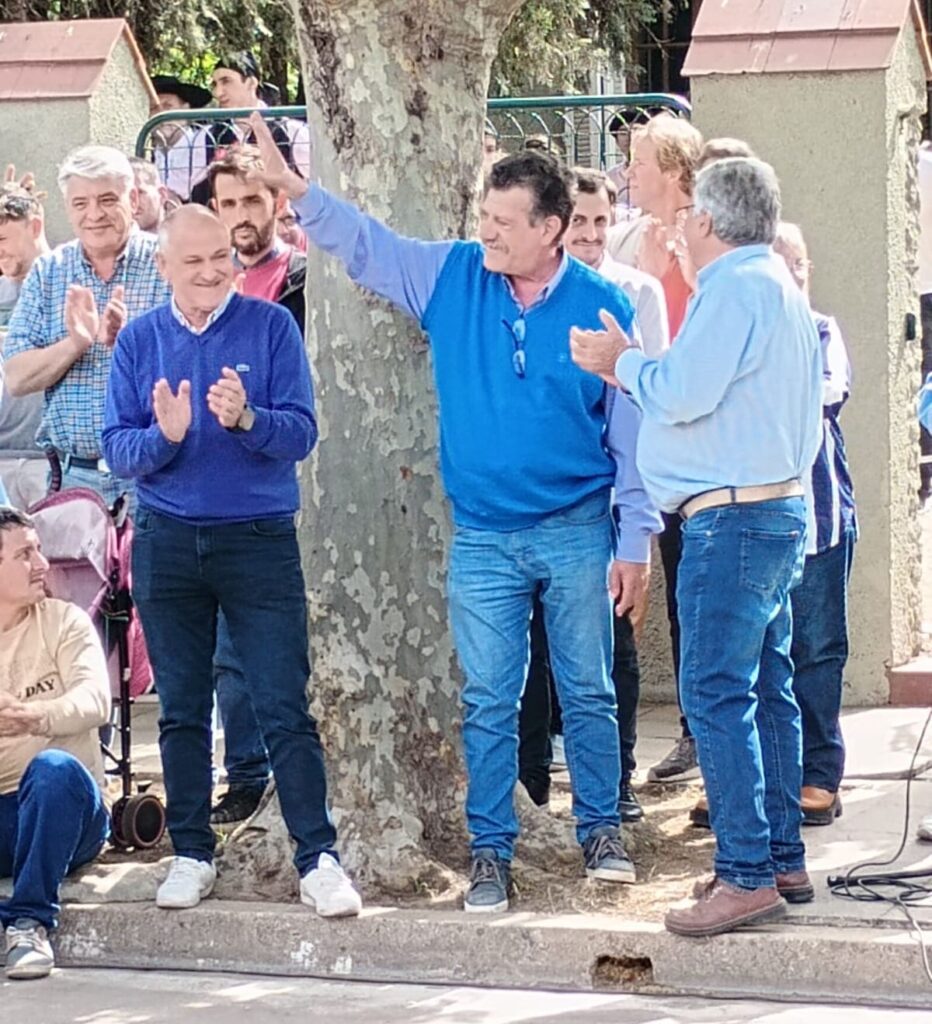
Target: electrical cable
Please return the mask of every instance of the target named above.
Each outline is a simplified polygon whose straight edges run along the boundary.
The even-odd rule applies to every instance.
[[[932,869],[894,872],[869,872],[864,869],[882,868],[894,865],[904,851],[909,835],[911,800],[911,787],[916,763],[932,718],[931,708],[922,729],[912,757],[907,778],[905,801],[905,816],[902,837],[896,853],[889,859],[882,861],[866,861],[854,866],[844,875],[829,876],[827,883],[832,896],[862,902],[880,902],[890,904],[902,912],[918,941],[924,970],[928,979],[932,984],[932,968],[925,934],[909,906],[932,897]],[[882,892],[879,888],[892,888],[897,891],[895,895]],[[931,884],[919,885],[917,879],[929,879]]]

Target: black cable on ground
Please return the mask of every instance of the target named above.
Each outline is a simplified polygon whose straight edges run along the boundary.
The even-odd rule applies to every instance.
[[[932,984],[932,968],[925,939],[925,933],[909,906],[932,897],[932,869],[894,872],[874,872],[867,869],[888,867],[894,865],[904,851],[910,832],[911,786],[916,763],[932,717],[932,709],[930,709],[915,748],[908,773],[905,800],[905,814],[902,837],[896,853],[888,860],[876,862],[867,861],[854,866],[844,875],[828,877],[827,882],[832,895],[861,902],[878,902],[892,905],[904,914],[918,940],[924,972]],[[920,879],[928,880],[926,884],[919,884]],[[882,892],[884,888],[894,892]]]

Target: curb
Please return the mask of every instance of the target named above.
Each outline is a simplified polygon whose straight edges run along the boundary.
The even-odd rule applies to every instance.
[[[879,927],[834,927],[788,923],[697,941],[669,935],[660,925],[594,915],[555,916],[517,913],[481,919],[461,913],[368,908],[358,920],[324,921],[300,905],[207,901],[191,911],[163,911],[150,904],[72,905],[66,908],[56,939],[59,966],[233,972],[362,981],[609,992],[653,993],[847,1003],[932,1008],[932,988],[923,971],[917,941],[903,930]]]

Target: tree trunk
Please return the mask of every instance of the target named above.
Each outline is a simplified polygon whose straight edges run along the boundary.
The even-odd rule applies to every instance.
[[[303,512],[300,528],[309,596],[313,664],[312,703],[327,749],[330,787],[344,862],[369,891],[396,893],[443,889],[468,856],[462,806],[465,779],[460,739],[457,668],[448,631],[444,583],[448,512],[438,472],[435,400],[425,339],[414,322],[352,284],[341,265],[311,249],[308,268],[308,349],[315,376],[321,439],[317,455],[303,467]],[[321,183],[407,235],[429,238],[463,237],[472,234],[489,72],[502,30],[523,0],[294,0],[304,63],[308,107]],[[274,801],[227,846],[222,893],[276,896],[295,888]],[[579,849],[526,801],[521,814],[553,856]]]

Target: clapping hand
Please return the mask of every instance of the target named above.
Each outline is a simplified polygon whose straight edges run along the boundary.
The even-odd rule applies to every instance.
[[[224,428],[231,429],[238,425],[247,403],[247,396],[240,377],[235,370],[223,366],[221,378],[209,388],[207,399],[208,407]]]
[[[101,328],[101,323],[93,294],[90,289],[77,285],[70,285],[66,293],[65,308],[65,322],[67,333],[82,354],[89,350],[97,338]]]
[[[191,391],[190,381],[184,379],[179,383],[177,396],[173,393],[166,379],[162,377],[154,387],[152,397],[153,411],[159,427],[166,439],[175,444],[181,444],[192,422]]]
[[[617,387],[619,383],[615,375],[615,365],[620,355],[628,349],[638,347],[624,331],[611,313],[603,309],[598,313],[605,329],[600,331],[589,330],[573,327],[570,332],[570,350],[573,361],[582,369],[598,376],[611,385]]]
[[[258,112],[252,112],[248,121],[261,157],[263,169],[251,171],[250,178],[275,191],[284,191],[290,199],[298,199],[307,192],[308,184],[298,173],[290,168],[278,147],[266,122]]]
[[[98,338],[106,347],[112,348],[116,341],[119,331],[125,326],[128,319],[128,312],[124,301],[125,289],[123,285],[117,285],[114,289],[113,294],[108,302],[100,319]]]

